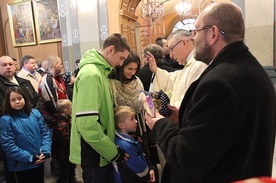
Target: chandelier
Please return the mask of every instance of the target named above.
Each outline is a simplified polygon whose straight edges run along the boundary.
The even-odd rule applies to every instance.
[[[175,9],[178,15],[182,16],[186,18],[196,18],[201,11],[206,7],[214,1],[211,0],[181,0],[175,7]]]
[[[190,13],[192,6],[192,4],[187,2],[182,1],[176,5],[175,8],[178,15],[183,16],[188,16]]]
[[[150,21],[150,23],[156,23],[160,18],[164,16],[164,3],[170,0],[143,0],[142,5],[143,17],[146,21],[146,19]]]

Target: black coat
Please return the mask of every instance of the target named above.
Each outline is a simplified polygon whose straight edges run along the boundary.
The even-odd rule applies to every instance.
[[[168,65],[172,68],[176,70],[180,70],[184,68],[184,66],[179,64],[177,61],[171,58],[170,59],[170,54],[168,54],[164,60],[167,64],[168,62]]]
[[[275,134],[275,115],[276,111],[275,92],[272,83],[264,70],[257,60],[251,54],[242,41],[229,45],[218,55],[200,77],[189,88],[182,102],[179,112],[179,127],[174,125],[169,119],[165,118],[158,121],[154,126],[153,131],[159,140],[159,144],[168,162],[172,168],[171,182],[199,183],[204,182],[220,183],[241,180],[248,178],[262,176],[271,176],[272,168]]]
[[[42,100],[38,93],[35,90],[30,81],[27,80],[19,77],[15,75],[14,77],[15,77],[20,87],[24,92],[29,101],[32,105],[33,108],[37,108],[41,113],[42,110],[44,105]],[[14,86],[19,86],[14,83],[10,82],[8,79],[3,76],[0,75],[0,103],[1,105],[5,94],[5,93],[9,87]]]
[[[143,84],[144,88],[145,91],[149,91],[149,89],[151,81],[152,73],[149,67],[149,64],[147,64],[143,67],[142,67],[136,75],[139,77]],[[169,72],[172,72],[176,70],[174,69],[168,65],[165,61],[157,61],[156,64],[157,62],[157,67],[165,70]]]

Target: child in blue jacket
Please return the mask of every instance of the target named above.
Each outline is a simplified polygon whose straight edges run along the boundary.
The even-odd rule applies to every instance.
[[[13,172],[16,180],[20,183],[32,182],[43,183],[44,181],[44,165],[45,159],[50,157],[51,147],[51,141],[47,127],[46,127],[42,116],[38,110],[32,108],[22,89],[16,86],[11,86],[6,92],[1,106],[0,131],[0,141],[3,152],[6,154],[6,158],[7,168],[9,172]]]
[[[114,164],[115,170],[115,182],[118,183],[136,183],[151,182],[155,182],[154,170],[153,166],[147,166],[151,163],[145,157],[140,144],[137,140],[133,139],[129,134],[136,131],[137,125],[137,121],[135,118],[135,111],[133,108],[126,106],[119,106],[115,108],[115,123],[117,131],[116,133],[115,142],[119,148],[124,150],[129,156],[129,160],[124,163],[118,165]]]

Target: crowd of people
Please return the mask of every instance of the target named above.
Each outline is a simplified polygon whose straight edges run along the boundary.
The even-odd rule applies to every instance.
[[[142,60],[129,45],[127,40],[122,34],[116,33],[112,34],[105,39],[100,50],[92,49],[87,51],[82,58],[76,60],[76,69],[71,76],[63,72],[63,61],[57,56],[49,56],[46,61],[38,62],[32,55],[26,55],[21,58],[21,70],[16,72],[17,60],[5,55],[0,57],[0,154],[4,164],[6,183],[44,182],[44,163],[48,158],[51,163],[51,169],[58,177],[57,183],[75,183],[75,169],[78,164],[82,170],[83,183],[148,183],[233,182],[253,178],[266,177],[266,181],[271,181],[275,136],[276,114],[276,105],[275,90],[268,76],[258,61],[250,52],[244,41],[245,28],[241,9],[233,3],[218,2],[210,5],[200,13],[195,22],[195,29],[189,31],[180,29],[170,34],[167,38],[163,37],[157,38],[155,43],[144,47]],[[165,105],[170,111],[170,115],[161,115],[164,99],[153,100],[153,93],[162,92],[169,100]],[[160,107],[149,114],[146,108],[158,105]],[[140,98],[140,92],[148,93],[150,97],[145,100]]]

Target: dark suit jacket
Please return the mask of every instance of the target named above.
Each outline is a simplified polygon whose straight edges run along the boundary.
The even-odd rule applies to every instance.
[[[40,112],[43,110],[44,105],[42,100],[38,93],[36,92],[31,83],[31,82],[25,79],[19,77],[15,75],[14,77],[15,77],[20,87],[24,92],[29,101],[32,105],[33,108],[37,108]],[[0,75],[0,104],[2,103],[5,93],[8,88],[12,86],[19,86],[11,82],[6,78]]]
[[[165,58],[164,60],[167,64],[168,62],[168,65],[172,68],[176,70],[180,70],[184,68],[184,66],[179,64],[177,61],[171,58],[170,59],[170,54],[168,54]]]
[[[154,126],[153,131],[156,135],[160,146],[168,162],[172,168],[171,182],[199,183],[204,182],[221,183],[261,176],[270,176],[272,171],[273,154],[274,148],[276,112],[275,93],[272,83],[264,70],[257,60],[251,54],[242,41],[229,45],[218,55],[200,77],[189,88],[182,102],[179,112],[179,127],[172,124],[170,120],[166,118],[159,120]]]

